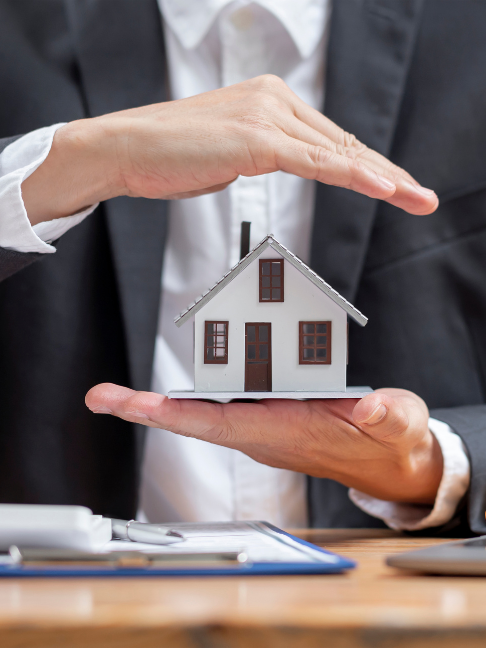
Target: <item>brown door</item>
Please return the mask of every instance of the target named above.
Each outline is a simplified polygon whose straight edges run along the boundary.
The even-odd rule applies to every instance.
[[[245,323],[245,391],[272,391],[271,362],[271,323]]]

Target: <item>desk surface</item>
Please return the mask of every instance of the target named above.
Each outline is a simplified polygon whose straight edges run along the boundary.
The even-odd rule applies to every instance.
[[[433,545],[444,540],[406,537],[388,530],[315,530],[296,533],[302,537],[358,561],[359,567],[346,575],[299,577],[248,577],[188,579],[96,579],[0,580],[0,647],[5,648],[116,648],[277,648],[401,648],[409,645],[415,648],[483,648],[486,644],[486,578],[428,577],[403,573],[385,566],[383,560],[387,554]]]

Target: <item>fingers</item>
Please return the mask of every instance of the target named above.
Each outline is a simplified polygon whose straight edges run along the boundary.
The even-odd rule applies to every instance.
[[[399,181],[397,184],[397,190],[393,196],[385,201],[411,214],[419,216],[431,214],[439,207],[439,200],[435,192],[421,187],[417,187],[407,181]]]
[[[360,163],[370,171],[375,173],[381,184],[386,185],[386,180],[395,186],[395,192],[390,195],[373,195],[369,190],[369,184],[362,188],[341,182],[330,182],[327,174],[320,181],[330,184],[346,187],[372,197],[380,198],[415,215],[424,215],[434,212],[438,205],[438,199],[435,193],[431,190],[424,188],[406,172],[392,163],[384,157],[363,145],[352,136],[346,134],[334,124],[330,123],[335,128],[323,128],[326,134],[321,132],[297,119],[291,118],[285,125],[285,133],[294,139],[312,145],[317,150],[321,148],[334,153],[345,159],[352,159]],[[339,136],[336,131],[341,131]],[[332,137],[327,136],[332,133]]]
[[[375,171],[387,178],[396,184],[397,189],[395,193],[387,202],[393,205],[401,208],[410,213],[417,215],[424,215],[429,214],[437,209],[439,202],[438,198],[433,190],[423,187],[411,176],[405,171],[371,149],[366,149],[358,155],[358,159]]]
[[[373,198],[388,199],[396,192],[396,185],[355,159],[345,157],[320,146],[313,145],[285,136],[276,148],[276,164],[279,169],[305,178],[316,179],[323,183],[350,189]]]
[[[225,427],[221,407],[217,404],[195,401],[169,399],[165,396],[149,392],[139,392],[116,385],[107,383],[95,386],[87,393],[85,401],[87,406],[95,413],[103,413],[112,414],[126,420],[153,427],[161,428],[186,436],[191,436],[215,443],[224,441]]]
[[[295,96],[295,102],[294,113],[298,120],[309,126],[314,130],[324,135],[338,146],[353,152],[357,156],[366,158],[366,160],[375,164],[374,170],[380,173],[388,174],[389,173],[420,186],[418,182],[407,172],[403,169],[395,165],[382,155],[364,145],[353,135],[345,131],[321,113],[308,105],[303,101]]]
[[[254,441],[255,431],[269,415],[262,404],[234,403],[225,405],[189,399],[170,399],[163,395],[149,392],[139,392],[113,384],[106,383],[95,386],[87,393],[85,401],[88,408],[95,413],[114,415],[128,421],[156,428],[165,429],[180,435],[197,438],[208,442],[233,448],[242,449],[245,445]]]
[[[121,405],[135,393],[134,390],[109,383],[105,383],[96,386],[89,390],[85,398],[85,402],[88,408],[95,413],[106,414],[113,414],[114,410],[118,409]]]
[[[294,421],[292,429],[301,432],[301,421],[308,415],[308,406],[303,402],[274,400],[255,403],[238,403],[220,404],[187,399],[169,399],[163,395],[147,392],[138,392],[112,384],[100,384],[90,390],[86,397],[86,404],[94,413],[111,414],[128,421],[156,428],[165,429],[180,435],[192,437],[245,452],[257,460],[274,465],[278,456],[287,454],[296,462],[294,433],[284,432],[290,421]]]

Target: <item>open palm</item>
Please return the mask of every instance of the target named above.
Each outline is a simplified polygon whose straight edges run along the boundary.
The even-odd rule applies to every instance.
[[[191,400],[178,400],[147,392],[138,392],[112,384],[101,384],[88,391],[86,403],[93,412],[110,414],[135,422],[239,450],[259,462],[272,466],[301,472],[314,476],[331,478],[379,498],[396,501],[423,503],[433,502],[442,476],[442,456],[437,442],[428,429],[428,411],[424,401],[411,392],[397,389],[382,389],[358,401],[353,399],[310,400],[306,401],[270,399],[252,403],[235,402],[223,404]]]

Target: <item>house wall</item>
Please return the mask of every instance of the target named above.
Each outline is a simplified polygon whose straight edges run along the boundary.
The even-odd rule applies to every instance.
[[[195,315],[195,391],[244,391],[245,363],[245,322],[270,322],[272,326],[272,391],[343,391],[346,386],[347,326],[347,313],[284,259],[284,303],[259,303],[259,265],[258,258],[239,275]],[[299,365],[299,347],[298,322],[307,320],[311,321],[328,320],[332,321],[332,365]],[[229,321],[228,365],[204,364],[204,321]],[[260,258],[283,258],[274,249],[268,248],[262,252]]]

